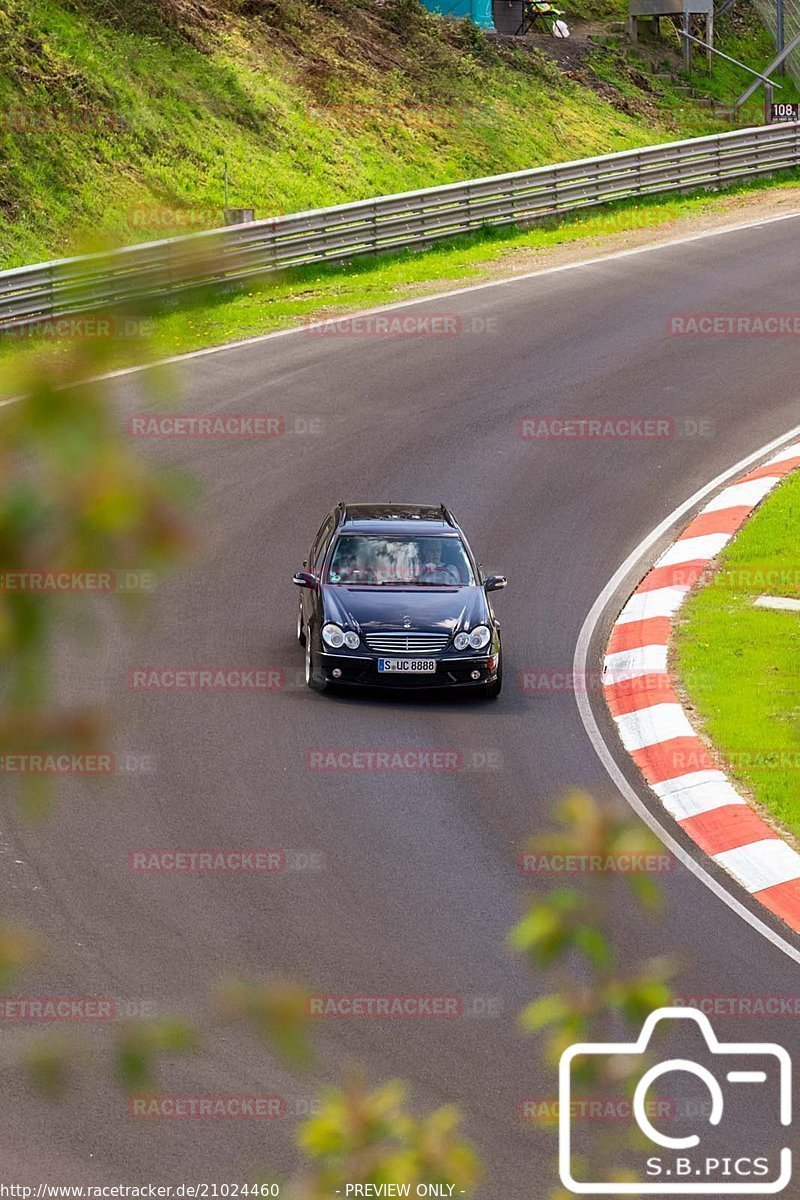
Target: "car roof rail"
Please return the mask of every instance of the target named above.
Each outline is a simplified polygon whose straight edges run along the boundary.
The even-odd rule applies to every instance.
[[[340,500],[335,508],[338,514],[338,524],[340,525],[345,522],[347,514],[346,504]]]
[[[445,521],[450,525],[455,528],[458,526],[452,514],[444,503],[440,503],[440,510]]]

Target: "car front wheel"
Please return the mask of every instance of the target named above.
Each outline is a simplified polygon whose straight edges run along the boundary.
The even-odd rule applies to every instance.
[[[326,682],[318,677],[315,671],[312,651],[310,631],[307,631],[305,635],[305,679],[307,686],[314,691],[321,692],[325,690],[326,686]]]

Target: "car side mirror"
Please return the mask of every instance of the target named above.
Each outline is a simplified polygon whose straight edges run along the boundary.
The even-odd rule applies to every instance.
[[[296,586],[304,588],[313,589],[317,587],[318,581],[316,576],[310,572],[302,571],[298,571],[293,576],[292,581]]]
[[[501,575],[490,575],[485,579],[483,587],[486,592],[505,589],[507,586],[507,578]]]

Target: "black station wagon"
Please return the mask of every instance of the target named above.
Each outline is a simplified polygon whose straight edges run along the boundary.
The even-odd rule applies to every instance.
[[[502,679],[500,631],[488,593],[507,587],[504,576],[484,577],[459,526],[445,506],[339,503],[323,522],[302,569],[292,579],[302,591],[297,620],[297,638],[305,648],[305,677],[310,688],[322,691],[329,683],[378,687],[466,689],[493,698],[500,694]]]

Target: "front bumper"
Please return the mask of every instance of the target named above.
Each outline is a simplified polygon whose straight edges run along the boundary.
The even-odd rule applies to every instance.
[[[429,656],[436,660],[437,668],[435,674],[387,673],[377,671],[379,658],[394,657],[386,654],[368,656],[355,654],[343,655],[325,652],[318,656],[318,669],[325,681],[333,684],[404,690],[456,689],[480,688],[496,680],[499,667],[499,654],[470,656]],[[476,670],[478,674],[477,680],[471,677]],[[333,676],[336,669],[341,674]]]

